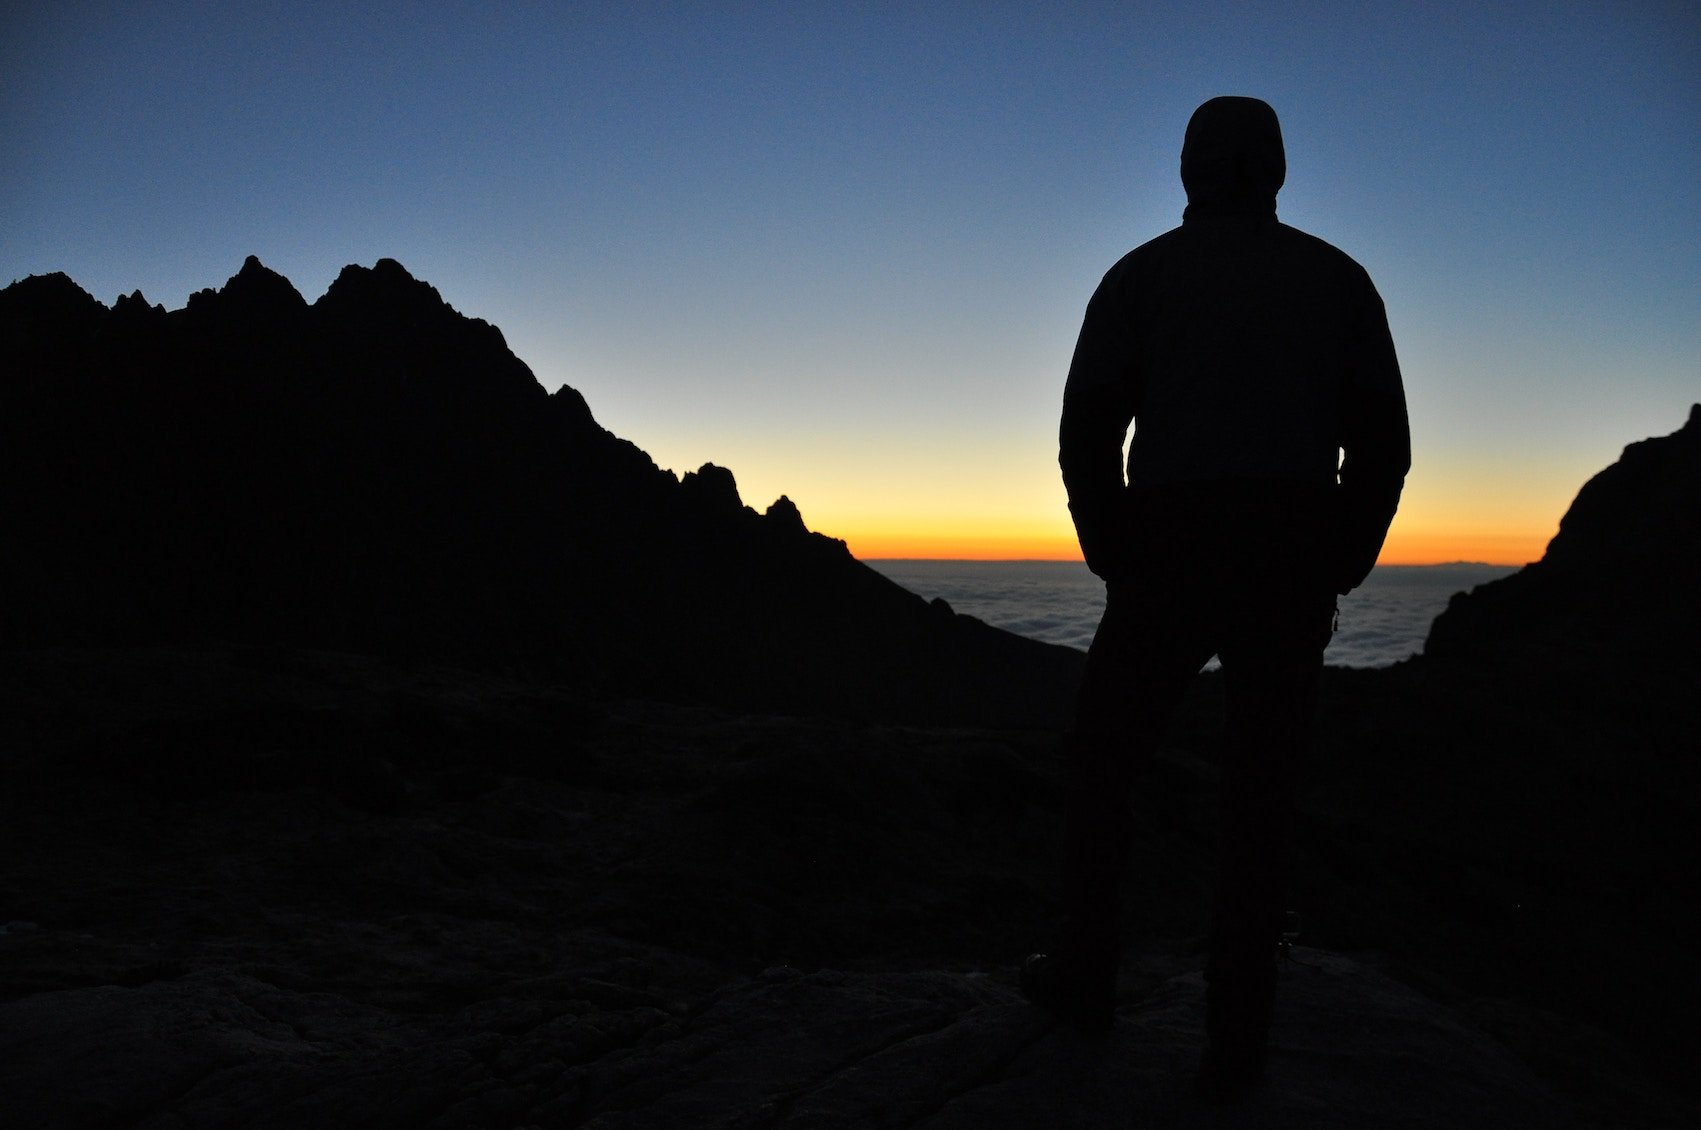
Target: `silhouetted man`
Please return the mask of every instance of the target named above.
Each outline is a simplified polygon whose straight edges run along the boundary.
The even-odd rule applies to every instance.
[[[1064,392],[1059,461],[1086,564],[1107,583],[1106,609],[1090,652],[1068,751],[1062,938],[1053,953],[1029,958],[1022,979],[1029,997],[1086,1030],[1110,1028],[1118,956],[1119,889],[1128,851],[1130,792],[1187,686],[1214,653],[1222,663],[1229,711],[1221,774],[1222,835],[1218,893],[1206,970],[1208,1046],[1200,1082],[1217,1092],[1243,1090],[1261,1075],[1272,1011],[1296,764],[1308,742],[1316,686],[1338,596],[1356,587],[1371,570],[1393,517],[1411,457],[1402,382],[1382,303],[1366,271],[1337,248],[1277,221],[1274,199],[1285,178],[1285,157],[1276,113],[1256,98],[1221,97],[1200,105],[1188,124],[1180,164],[1188,201],[1181,225],[1132,251],[1108,271],[1088,306]],[[1134,424],[1124,479],[1121,447]]]

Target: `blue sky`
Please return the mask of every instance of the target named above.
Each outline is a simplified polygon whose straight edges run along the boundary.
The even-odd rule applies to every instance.
[[[169,307],[228,278],[252,252],[316,299],[344,264],[395,257],[463,312],[495,322],[546,387],[576,386],[602,422],[679,472],[711,460],[731,467],[755,506],[789,493],[811,524],[865,553],[1044,555],[1069,538],[1054,458],[1061,382],[1086,298],[1111,261],[1180,220],[1180,134],[1194,105],[1219,93],[1263,96],[1281,115],[1290,160],[1280,217],[1339,245],[1367,267],[1383,292],[1407,377],[1417,459],[1391,547],[1408,556],[1534,557],[1580,483],[1632,440],[1676,429],[1701,388],[1701,10],[1692,4],[696,5],[267,5],[9,5],[0,61],[0,281],[61,269],[105,302],[136,288]]]

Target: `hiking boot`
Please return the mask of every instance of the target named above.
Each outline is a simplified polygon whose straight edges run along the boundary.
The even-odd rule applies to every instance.
[[[1107,977],[1102,971],[1088,971],[1055,955],[1037,953],[1027,956],[1020,969],[1020,988],[1026,999],[1082,1033],[1099,1036],[1109,1034],[1114,1024],[1114,968]]]

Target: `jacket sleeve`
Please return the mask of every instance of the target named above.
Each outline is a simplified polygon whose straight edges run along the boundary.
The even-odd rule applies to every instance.
[[[1138,406],[1138,375],[1130,332],[1118,294],[1118,273],[1114,269],[1101,283],[1089,303],[1065,385],[1059,440],[1059,462],[1072,516],[1087,566],[1105,580],[1125,572],[1131,563],[1131,532],[1126,518],[1127,494],[1122,461],[1123,445]]]
[[[1411,461],[1409,427],[1402,378],[1382,301],[1366,275],[1364,282],[1366,293],[1354,320],[1340,408],[1342,458],[1339,475],[1335,576],[1337,592],[1344,594],[1361,584],[1375,564],[1396,511]]]

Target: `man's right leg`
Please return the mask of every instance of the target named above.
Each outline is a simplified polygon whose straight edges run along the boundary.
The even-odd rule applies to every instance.
[[[1065,738],[1064,836],[1060,891],[1065,922],[1055,951],[1024,968],[1024,986],[1031,998],[1084,1028],[1109,1028],[1120,949],[1121,888],[1128,860],[1132,831],[1130,807],[1134,785],[1161,741],[1182,695],[1212,652],[1197,624],[1189,622],[1180,604],[1151,595],[1123,593],[1114,588],[1107,594],[1107,609],[1090,650],[1073,729]]]

